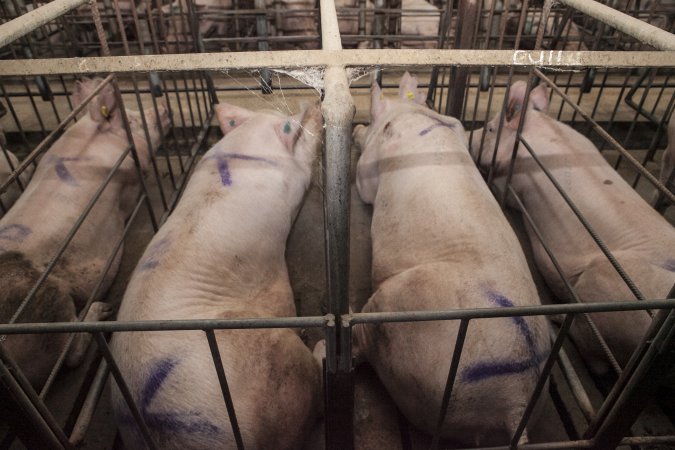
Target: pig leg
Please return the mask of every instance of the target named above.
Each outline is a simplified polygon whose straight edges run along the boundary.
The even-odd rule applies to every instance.
[[[87,333],[77,333],[74,338],[66,359],[66,365],[69,367],[77,367],[82,361],[91,341],[91,334]],[[107,303],[99,302],[93,302],[84,319],[87,322],[92,322],[104,320],[112,315],[113,311],[113,307]],[[74,315],[73,315],[72,322],[78,321]]]

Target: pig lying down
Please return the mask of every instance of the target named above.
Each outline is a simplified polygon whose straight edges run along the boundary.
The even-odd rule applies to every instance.
[[[13,316],[49,263],[87,204],[128,146],[128,142],[112,87],[107,86],[90,102],[87,114],[65,131],[40,160],[32,180],[17,202],[0,221],[0,301],[0,321],[7,323]],[[123,233],[125,221],[132,211],[141,188],[131,154],[129,154],[118,169],[49,276],[16,322],[58,322],[75,321],[95,287],[106,262]],[[67,341],[67,335],[8,335],[3,344],[36,389],[43,384]],[[150,160],[150,147],[145,137],[138,112],[127,110],[136,147],[142,167],[146,168]],[[160,137],[158,119],[162,122],[163,130],[168,130],[168,116],[164,107],[160,107],[161,118],[155,117],[154,110],[146,112],[152,148],[158,148]],[[66,364],[76,365],[86,349],[89,340],[87,334],[77,334]],[[90,308],[86,320],[98,320],[107,317],[112,310],[106,303],[94,302]],[[73,103],[79,104],[98,83],[95,79],[76,84]],[[107,290],[116,274],[121,256],[120,251],[104,281],[100,292]]]
[[[568,126],[546,115],[549,94],[543,84],[531,91],[522,135],[556,179],[646,298],[651,299],[664,299],[675,282],[675,229],[647,204],[612,168],[588,139]],[[518,151],[511,185],[520,198],[582,301],[587,302],[622,301],[636,300],[633,295],[552,184],[522,145]],[[624,365],[652,321],[646,311],[597,313],[591,316],[620,364]],[[497,175],[506,175],[524,102],[526,84],[520,81],[511,86],[506,117],[496,155]],[[573,339],[594,371],[602,375],[608,370],[607,361],[585,320],[578,317],[571,331]],[[561,299],[570,299],[560,278],[529,223],[525,221],[538,268],[557,297]],[[488,167],[493,158],[499,115],[473,136],[472,150],[477,156],[482,133],[486,135],[480,162]]]
[[[314,106],[291,118],[274,112],[254,112],[222,103],[215,108],[225,137],[206,153],[195,170],[175,211],[150,242],[132,277],[119,312],[118,320],[216,319],[296,316],[296,312],[284,255],[287,238],[309,183],[322,129],[320,110]],[[233,433],[205,335],[202,331],[117,333],[112,340],[112,350],[155,442],[163,449],[197,449],[236,448]],[[298,449],[307,430],[317,418],[320,405],[321,369],[294,329],[259,329],[255,330],[220,330],[215,332],[245,449]],[[113,406],[126,449],[145,448],[139,431],[116,386],[113,390]]]
[[[373,293],[362,312],[441,310],[472,308],[503,308],[539,304],[539,299],[523,254],[516,237],[470,158],[463,127],[457,119],[441,115],[422,106],[423,98],[417,90],[417,81],[406,73],[401,81],[399,100],[385,100],[379,86],[372,85],[371,126],[355,130],[355,138],[363,151],[357,166],[357,187],[361,200],[374,206],[371,230],[373,246]],[[542,317],[473,320],[469,326],[451,399],[440,435],[461,445],[494,445],[507,443],[515,432],[549,350],[547,321]],[[431,434],[435,430],[459,324],[456,320],[354,326],[355,343],[374,368],[401,411],[415,426]],[[521,442],[528,441],[525,433]]]
[[[6,191],[0,194],[0,218],[11,207],[22,193],[22,187],[25,189],[32,175],[33,167],[29,166],[19,177],[20,185],[15,181],[8,186]],[[14,170],[19,164],[19,160],[14,154],[7,149],[7,145],[4,133],[0,126],[0,186],[7,181]]]

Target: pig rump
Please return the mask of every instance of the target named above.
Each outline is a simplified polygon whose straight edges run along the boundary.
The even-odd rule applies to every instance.
[[[68,338],[67,334],[22,334],[7,336],[2,345],[19,366],[34,388],[39,389],[45,382]],[[7,252],[0,255],[0,290],[0,322],[8,323],[25,298],[36,284],[41,274],[20,252]],[[52,276],[49,276],[37,291],[34,297],[16,321],[21,323],[70,322],[75,314],[74,304],[71,297]]]

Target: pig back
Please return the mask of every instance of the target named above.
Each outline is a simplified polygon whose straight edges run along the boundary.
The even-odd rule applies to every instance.
[[[439,310],[535,305],[540,302],[519,243],[499,207],[470,159],[466,145],[449,122],[411,122],[386,137],[369,136],[367,142],[378,142],[382,151],[376,164],[379,170],[372,225],[374,293],[364,308],[364,312]],[[548,351],[548,326],[543,317],[472,320],[466,339],[449,409],[441,430],[442,435],[467,445],[494,445],[506,443],[516,428]],[[407,418],[428,433],[434,433],[459,323],[450,321],[370,325],[357,326],[354,331],[358,344]],[[488,406],[494,420],[486,423],[483,413]]]

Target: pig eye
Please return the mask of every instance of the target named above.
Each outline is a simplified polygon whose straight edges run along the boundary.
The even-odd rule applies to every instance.
[[[495,131],[493,126],[489,125],[488,128],[488,132],[494,133],[493,132]]]

